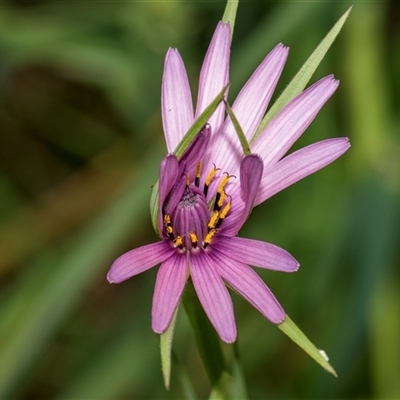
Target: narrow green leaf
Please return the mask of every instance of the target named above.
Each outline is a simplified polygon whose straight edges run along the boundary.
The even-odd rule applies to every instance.
[[[270,109],[262,121],[251,141],[252,142],[256,139],[261,132],[277,113],[294,98],[302,92],[308,83],[317,68],[329,49],[342,28],[351,11],[352,7],[350,7],[337,22],[326,36],[317,47],[304,64]]]
[[[154,185],[153,185],[151,194],[150,199],[150,211],[152,224],[155,231],[157,235],[161,237],[161,233],[159,230],[158,219],[159,197],[159,181],[158,179]]]
[[[195,335],[196,343],[210,381],[213,387],[218,384],[222,375],[227,369],[226,363],[222,351],[220,340],[215,330],[209,321],[197,297],[192,281],[189,279],[186,286],[183,298],[183,304],[187,313],[193,330]]]
[[[224,371],[219,380],[216,384],[213,385],[212,390],[209,397],[209,400],[228,400],[234,398],[238,398],[240,397],[233,396],[231,395],[233,384],[233,379],[231,375]]]
[[[219,104],[223,99],[229,84],[227,84],[218,94],[205,110],[199,116],[192,125],[188,131],[184,136],[178,145],[174,153],[177,157],[179,159],[183,154],[195,137],[198,134],[217,108]]]
[[[234,379],[234,390],[235,396],[233,397],[243,400],[247,400],[248,398],[245,379],[240,361],[240,356],[239,351],[238,340],[233,344],[234,354],[232,366],[232,371]]]
[[[226,110],[234,126],[240,142],[244,153],[247,156],[251,154],[251,152],[249,144],[245,135],[239,123],[239,122],[234,114],[232,109],[228,103],[229,102],[225,102],[226,106]]]
[[[163,376],[164,384],[168,391],[170,383],[171,367],[172,344],[173,340],[174,330],[176,322],[179,304],[176,309],[171,322],[168,328],[164,333],[160,335],[160,348],[161,364]]]
[[[328,358],[325,352],[316,348],[315,346],[304,334],[290,318],[286,314],[285,320],[280,324],[276,326],[280,329],[291,339],[309,355],[328,372],[337,377],[336,371],[333,368],[328,361]]]
[[[188,131],[184,136],[178,145],[174,153],[179,159],[183,154],[184,152],[212,115],[220,103],[224,98],[225,93],[229,85],[228,83],[218,94],[205,110],[204,110],[192,125]],[[158,196],[159,184],[158,180],[153,186],[150,203],[151,217],[153,227],[156,233],[160,236],[158,225],[158,211],[159,201]]]
[[[233,34],[236,16],[239,0],[227,0],[227,2],[225,10],[223,15],[222,20],[224,23],[228,23],[230,24],[231,32],[231,37],[233,37]]]
[[[179,379],[184,396],[185,400],[197,400],[197,398],[192,384],[189,377],[186,369],[176,354],[177,353],[172,352],[172,358],[174,366],[178,379]]]

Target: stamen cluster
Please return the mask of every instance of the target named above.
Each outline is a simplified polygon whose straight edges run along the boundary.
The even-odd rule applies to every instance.
[[[225,188],[231,177],[228,173],[224,173],[212,201],[207,205],[207,198],[210,185],[216,174],[219,169],[214,165],[213,169],[209,172],[204,182],[203,189],[200,188],[202,164],[200,160],[196,166],[195,170],[194,181],[190,179],[190,173],[186,173],[186,184],[177,206],[174,210],[167,212],[168,200],[164,204],[162,208],[163,214],[163,223],[165,232],[175,247],[182,251],[189,250],[193,252],[199,251],[199,242],[202,249],[206,249],[220,228],[223,221],[227,216],[231,208],[232,201],[229,195],[226,194]],[[171,198],[173,190],[179,190],[175,186],[167,198]]]

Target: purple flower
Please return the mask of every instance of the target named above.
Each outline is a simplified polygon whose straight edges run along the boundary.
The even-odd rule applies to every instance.
[[[273,323],[278,324],[284,320],[285,312],[269,289],[249,265],[277,271],[292,272],[298,270],[299,264],[287,251],[268,243],[237,237],[252,208],[292,184],[331,163],[350,147],[347,138],[330,139],[315,143],[284,157],[286,152],[305,130],[339,85],[332,76],[324,77],[294,99],[276,115],[255,140],[252,139],[264,115],[288,55],[288,49],[280,44],[269,53],[242,89],[235,101],[232,108],[251,146],[252,155],[244,156],[236,131],[229,117],[225,118],[225,107],[222,102],[179,160],[173,153],[182,138],[196,119],[229,82],[230,26],[219,22],[201,69],[197,106],[194,113],[188,79],[182,59],[176,49],[170,49],[166,56],[162,86],[162,117],[168,154],[161,163],[159,181],[159,230],[162,236],[160,241],[129,251],[114,262],[108,274],[110,283],[118,283],[161,263],[157,276],[152,309],[152,329],[161,334],[168,328],[189,276],[192,280],[202,306],[222,340],[229,343],[236,340],[236,328],[232,301],[225,283],[242,296]]]

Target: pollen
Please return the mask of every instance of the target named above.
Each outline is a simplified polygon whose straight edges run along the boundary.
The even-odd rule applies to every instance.
[[[212,239],[215,235],[217,231],[216,229],[211,229],[206,236],[204,240],[203,247],[206,248],[210,243]]]
[[[225,218],[231,207],[231,200],[228,201],[228,202],[222,210],[219,216],[220,221],[221,220]]]
[[[205,181],[204,186],[203,192],[206,197],[208,193],[208,189],[211,182],[215,175],[218,170],[215,165],[214,165],[213,169],[210,171]]]
[[[201,170],[201,166],[202,168],[201,162],[198,162],[196,166],[195,179],[195,186],[198,187],[199,187],[200,182]]]
[[[194,232],[189,232],[190,239],[192,244],[193,248],[197,248],[198,241],[197,236]]]
[[[183,240],[181,236],[177,236],[175,240],[173,241],[176,247],[177,247],[182,250],[183,248]]]
[[[222,194],[224,188],[228,182],[229,178],[230,178],[229,174],[225,173],[225,175],[221,181],[221,182],[218,188],[217,193],[221,195],[221,192]]]
[[[217,192],[217,193],[214,205],[214,210],[220,210],[223,204],[226,197],[226,193],[224,190],[220,193]]]
[[[215,210],[208,224],[208,227],[211,231],[211,229],[215,228],[216,225],[218,221],[219,217],[219,211],[217,210]]]

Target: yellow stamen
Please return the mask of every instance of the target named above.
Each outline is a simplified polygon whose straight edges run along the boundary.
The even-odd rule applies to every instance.
[[[231,207],[231,200],[229,200],[229,201],[222,210],[219,217],[221,220],[225,218]]]
[[[211,229],[215,228],[216,225],[219,217],[219,211],[215,210],[208,224],[208,228]]]
[[[198,162],[197,166],[196,167],[196,171],[195,176],[196,178],[200,178],[201,172],[201,162]]]
[[[207,247],[210,243],[215,234],[216,234],[217,230],[215,229],[211,229],[207,235],[206,236],[204,240],[204,247]]]
[[[228,181],[230,177],[228,174],[225,174],[225,175],[221,181],[221,182],[218,188],[217,193],[222,194],[224,188],[228,182]]]
[[[192,244],[195,248],[197,246],[198,238],[197,240],[197,235],[193,232],[189,232],[190,239],[192,243]]]
[[[218,169],[214,166],[214,167],[210,172],[207,177],[205,181],[205,185],[208,186],[209,186]]]
[[[226,195],[225,191],[222,191],[220,195],[220,197],[217,203],[218,208],[219,210],[222,206],[226,197]]]
[[[184,247],[183,246],[183,241],[181,236],[177,236],[175,240],[174,241],[175,246],[179,247],[180,248]]]

